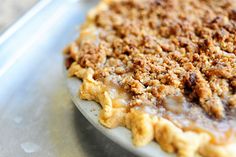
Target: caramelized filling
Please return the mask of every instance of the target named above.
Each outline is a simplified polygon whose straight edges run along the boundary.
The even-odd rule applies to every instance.
[[[229,143],[235,140],[236,134],[236,110],[227,111],[227,114],[225,118],[220,120],[216,119],[212,116],[207,115],[205,111],[201,107],[195,103],[192,103],[186,100],[184,96],[180,95],[169,96],[165,97],[161,103],[155,103],[158,105],[154,105],[154,103],[146,103],[149,101],[141,101],[146,105],[134,105],[134,106],[130,104],[132,98],[131,93],[127,93],[123,88],[113,81],[108,83],[107,79],[106,81],[107,89],[112,99],[112,103],[114,108],[124,107],[129,106],[130,108],[134,108],[138,110],[141,110],[149,114],[154,116],[163,117],[171,121],[176,125],[184,130],[188,131],[201,132],[206,132],[212,137],[211,142],[215,144],[224,144]]]
[[[112,99],[112,103],[113,107],[117,108],[122,107],[124,107],[128,105],[130,101],[130,97],[129,93],[125,92],[125,90],[119,86],[120,85],[116,82],[110,80],[112,79],[108,77],[109,78],[105,79],[105,83],[104,83],[106,86],[107,90],[109,94]]]

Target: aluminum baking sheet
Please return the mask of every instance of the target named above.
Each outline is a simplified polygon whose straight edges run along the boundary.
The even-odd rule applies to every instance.
[[[119,128],[111,130],[102,127],[95,118],[97,113],[89,110],[85,110],[84,115],[93,125],[88,122],[72,102],[67,86],[68,84],[73,99],[78,107],[83,110],[80,106],[81,102],[90,104],[95,106],[97,104],[86,101],[82,101],[77,98],[75,94],[78,87],[78,80],[72,79],[67,79],[63,70],[63,59],[61,52],[66,45],[75,39],[78,34],[76,28],[80,24],[84,21],[87,10],[95,5],[98,1],[90,0],[42,0],[6,32],[0,36],[0,136],[0,157],[103,157],[135,157],[134,153],[143,156],[166,156],[166,153],[160,150],[159,146],[154,143],[141,148],[135,148],[131,143],[130,132],[124,128]],[[122,147],[115,143],[118,142]],[[108,138],[102,134],[108,135]],[[156,148],[153,152],[154,147]]]

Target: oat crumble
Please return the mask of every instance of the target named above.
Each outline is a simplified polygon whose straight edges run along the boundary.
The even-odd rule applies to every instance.
[[[75,70],[72,66],[78,66],[82,69],[91,69],[93,72],[91,78],[103,87],[114,87],[121,92],[127,93],[126,100],[122,105],[126,107],[116,116],[120,117],[118,124],[125,124],[128,128],[132,126],[132,121],[126,122],[121,118],[127,113],[128,117],[134,114],[132,110],[144,111],[149,114],[164,118],[171,121],[175,125],[184,130],[191,130],[197,132],[206,131],[213,137],[210,143],[217,144],[230,143],[236,136],[235,112],[236,104],[236,0],[230,0],[122,0],[118,1],[114,0],[103,0],[107,4],[106,8],[93,13],[93,17],[84,24],[80,30],[84,30],[76,42],[72,44],[66,52],[74,62],[70,68],[71,74],[83,79],[82,74],[76,74]],[[170,152],[174,151],[171,144],[171,148],[163,148]],[[100,102],[100,98],[89,98],[93,100]],[[160,144],[161,137],[157,136],[156,139]],[[171,129],[173,125],[168,125],[167,129]],[[168,122],[164,121],[162,125],[165,126]],[[180,156],[186,156],[179,152]],[[86,30],[89,25],[91,29]],[[159,130],[155,132],[161,132],[164,130]],[[147,121],[152,121],[146,117]],[[91,31],[90,34],[86,31]]]

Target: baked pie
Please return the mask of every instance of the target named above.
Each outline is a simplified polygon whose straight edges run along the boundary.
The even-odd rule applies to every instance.
[[[100,123],[106,127],[111,128],[123,126],[131,130],[133,143],[137,146],[144,146],[154,139],[164,151],[176,153],[179,157],[191,157],[199,155],[206,157],[236,157],[236,26],[236,0],[102,0],[94,9],[89,12],[87,19],[81,28],[79,37],[75,42],[71,43],[65,51],[69,76],[74,76],[83,80],[79,94],[81,99],[92,100],[100,103],[102,108],[99,117]]]

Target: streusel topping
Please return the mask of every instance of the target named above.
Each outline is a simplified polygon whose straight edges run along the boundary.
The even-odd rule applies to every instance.
[[[128,108],[134,108],[143,110],[149,113],[162,116],[172,121],[183,128],[198,131],[202,129],[210,132],[214,135],[216,133],[224,133],[229,139],[235,133],[236,83],[236,0],[128,0],[123,0],[118,2],[110,2],[109,9],[97,13],[95,20],[95,24],[98,31],[93,40],[88,40],[76,43],[74,47],[78,49],[79,54],[75,54],[71,51],[71,55],[77,62],[81,66],[85,68],[91,68],[95,71],[94,75],[94,79],[110,86],[115,86],[129,95],[126,100]]]

